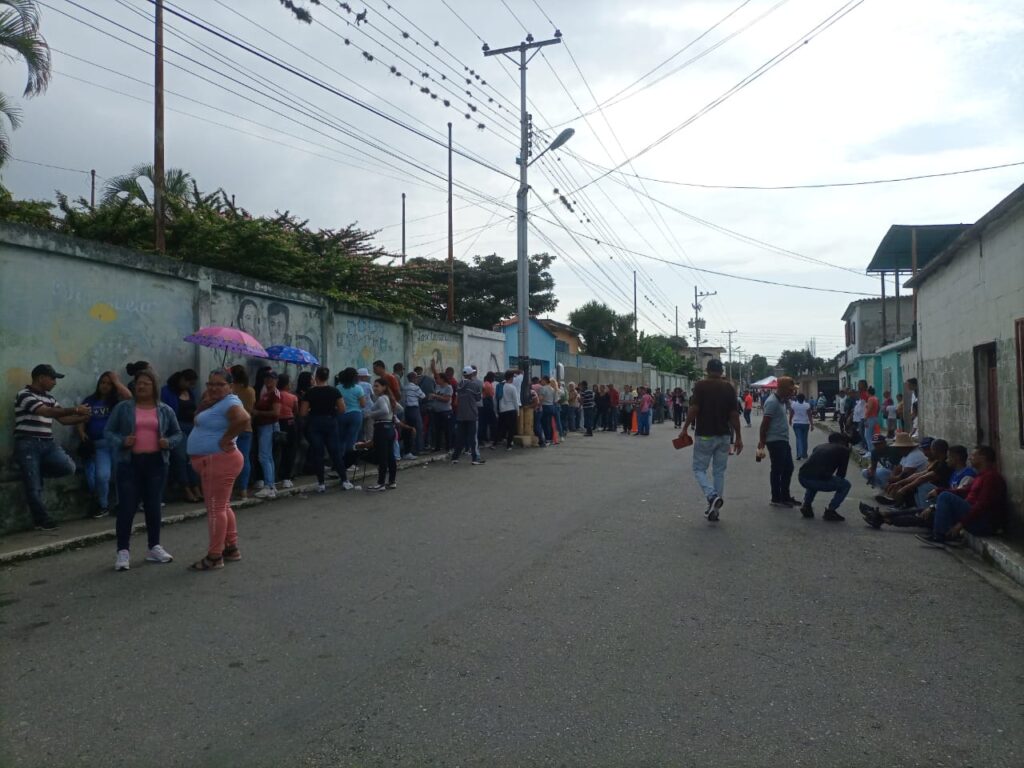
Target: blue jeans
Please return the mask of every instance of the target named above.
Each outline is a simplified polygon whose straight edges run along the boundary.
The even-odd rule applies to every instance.
[[[799,474],[798,479],[801,486],[805,489],[803,505],[810,506],[818,492],[833,492],[834,496],[828,505],[830,509],[837,510],[845,499],[851,489],[851,483],[845,478],[834,476],[824,480],[804,477]]]
[[[109,508],[110,483],[115,459],[115,449],[109,446],[105,439],[94,440],[95,454],[85,465],[85,475],[88,487],[96,497],[100,508],[105,509]]]
[[[730,442],[729,435],[707,437],[698,435],[694,439],[694,449],[692,466],[694,475],[706,498],[710,500],[714,495],[723,496],[725,475],[727,465]],[[708,479],[708,465],[712,463],[713,473],[713,483]]]
[[[277,424],[269,424],[256,427],[258,444],[258,457],[265,485],[272,488],[275,484],[275,467],[273,457],[273,437]]]
[[[243,493],[248,490],[251,467],[251,449],[253,438],[253,432],[242,432],[238,434],[236,441],[237,448],[242,455],[244,460],[243,467],[237,479],[237,486]]]
[[[406,406],[404,417],[404,421],[415,429],[415,434],[408,433],[403,437],[405,453],[419,454],[423,449],[423,428],[420,410],[419,406]]]
[[[937,497],[933,525],[933,538],[944,539],[947,532],[970,512],[970,505],[965,499],[951,492],[943,492]],[[970,533],[982,536],[991,535],[993,532],[991,524],[985,520],[976,520],[965,527]]]
[[[878,422],[878,417],[871,417],[869,418],[865,418],[862,423],[863,437],[864,442],[867,448],[871,449],[875,428]]]
[[[148,545],[151,549],[160,543],[161,505],[168,469],[160,452],[148,454],[133,454],[130,462],[119,462],[117,477],[119,503],[116,522],[117,550],[129,549],[132,525],[141,500],[146,522]]]
[[[652,414],[651,411],[638,413],[637,420],[638,418],[638,434],[643,435],[650,435],[651,418]]]
[[[362,411],[351,409],[342,414],[337,417],[338,433],[341,451],[344,453],[353,449],[356,442],[360,440],[362,436],[364,417]]]
[[[795,437],[796,449],[796,459],[808,458],[808,439],[810,424],[796,424],[792,424]]]
[[[71,457],[52,439],[18,437],[15,442],[14,455],[21,469],[24,487],[28,505],[34,521],[37,525],[45,523],[50,520],[43,501],[43,477],[57,478],[73,474],[75,470],[75,464]]]
[[[876,467],[874,478],[868,478],[869,469],[864,469],[861,473],[864,478],[869,480],[870,484],[874,487],[879,488],[884,490],[888,485],[892,473],[891,469],[880,465]]]
[[[452,458],[454,460],[458,459],[464,450],[472,455],[472,459],[475,461],[479,459],[479,454],[477,448],[477,430],[478,426],[476,420],[463,420],[457,422],[457,433],[455,449]]]
[[[595,414],[595,408],[587,408],[582,408],[584,426],[587,435],[592,435],[593,433]]]
[[[330,457],[335,470],[341,475],[342,481],[346,479],[343,457],[345,452],[342,447],[338,432],[338,421],[335,416],[321,415],[310,415],[309,420],[308,438],[310,445],[310,454],[316,475],[318,484],[325,485],[325,478],[324,455],[326,450]],[[362,413],[358,413],[361,425]]]
[[[541,410],[541,423],[543,435],[546,442],[552,442],[554,438],[554,420],[556,417],[556,412],[557,406],[553,404],[544,404]]]

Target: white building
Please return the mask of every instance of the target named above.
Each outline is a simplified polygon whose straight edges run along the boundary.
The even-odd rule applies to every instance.
[[[1024,184],[963,233],[905,284],[917,294],[917,348],[920,395],[920,421],[922,433],[966,445],[989,444],[998,452],[1001,471],[1006,476],[1015,508],[1010,512],[1016,529],[1024,528]]]

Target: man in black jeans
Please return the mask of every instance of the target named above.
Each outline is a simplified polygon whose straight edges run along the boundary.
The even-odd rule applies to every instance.
[[[777,389],[765,402],[760,434],[759,450],[767,449],[770,458],[771,506],[782,507],[800,506],[800,502],[791,496],[790,487],[794,464],[789,439],[789,423],[786,405],[793,394],[795,384],[792,378],[786,376],[777,378]]]

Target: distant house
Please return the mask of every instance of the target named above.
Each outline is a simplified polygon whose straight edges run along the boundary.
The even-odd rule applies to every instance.
[[[531,316],[528,327],[528,340],[531,363],[531,375],[552,375],[556,369],[557,357],[557,337],[543,323],[552,321],[543,321]],[[519,363],[518,318],[514,317],[498,324],[494,329],[505,334],[505,342],[506,364],[513,367]]]
[[[581,331],[569,325],[554,320],[541,318],[537,321],[555,336],[556,342],[556,351],[569,354],[579,354],[581,345],[581,341],[580,337]]]
[[[1024,524],[1024,326],[1024,184],[967,229],[905,284],[918,296],[916,332],[919,373],[919,409],[921,432],[966,445],[989,444],[996,450],[1016,506],[1018,531]]]
[[[707,346],[701,345],[699,359],[695,347],[677,350],[680,358],[688,358],[694,361],[695,366],[697,370],[703,372],[708,361],[716,358],[725,362],[727,357],[727,349],[719,346]]]
[[[909,340],[912,324],[913,296],[902,296],[898,300],[866,299],[851,302],[843,314],[846,348],[845,359],[839,372],[839,385],[844,388],[855,387],[858,381],[865,380],[880,394],[888,390],[894,395],[903,389],[898,353]],[[887,308],[887,324],[892,321],[906,331],[908,338],[893,345],[886,344],[886,334],[883,324],[883,305]]]

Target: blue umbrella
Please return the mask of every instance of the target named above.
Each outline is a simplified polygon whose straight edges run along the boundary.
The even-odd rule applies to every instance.
[[[289,346],[276,345],[266,348],[266,352],[270,360],[280,361],[300,365],[319,365],[319,359],[309,352],[300,348]]]

